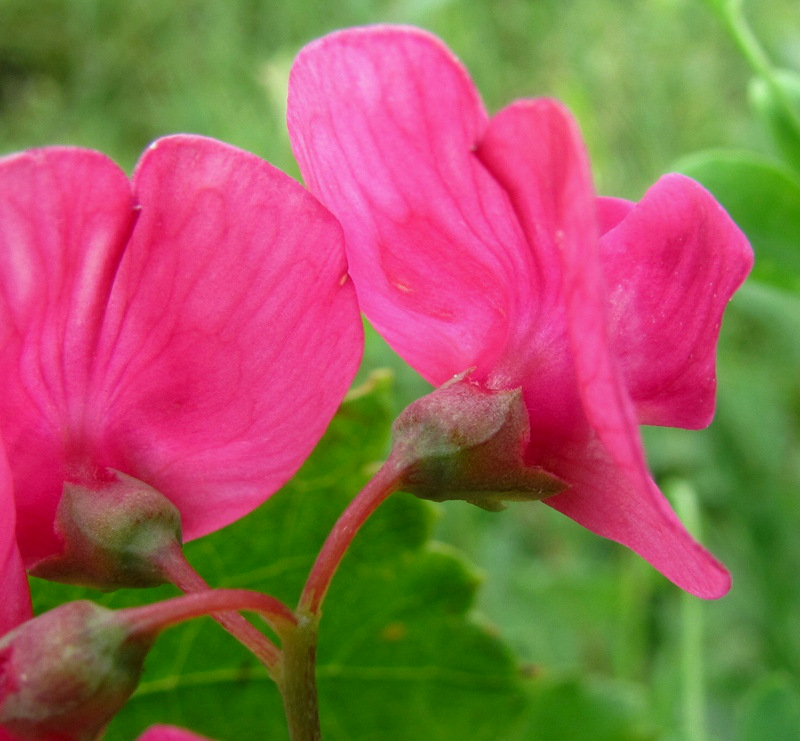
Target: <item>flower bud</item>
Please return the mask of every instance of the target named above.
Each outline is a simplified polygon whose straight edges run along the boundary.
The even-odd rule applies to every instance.
[[[180,512],[165,496],[141,481],[117,471],[109,470],[110,478],[95,486],[66,482],[58,508],[55,527],[64,544],[63,552],[40,561],[29,572],[35,576],[56,581],[110,590],[122,587],[148,587],[166,583],[160,563],[168,553],[181,545]]]
[[[0,726],[21,738],[92,741],[127,700],[138,684],[145,658],[155,634],[138,632],[122,615],[87,601],[79,601],[63,605],[21,625],[0,639]]]
[[[401,489],[435,502],[460,498],[492,512],[504,509],[503,501],[539,500],[564,490],[566,486],[562,481],[541,468],[527,465],[523,458],[530,436],[529,420],[520,389],[497,391],[485,389],[462,375],[413,403],[394,421],[393,434],[399,465],[407,469]]]

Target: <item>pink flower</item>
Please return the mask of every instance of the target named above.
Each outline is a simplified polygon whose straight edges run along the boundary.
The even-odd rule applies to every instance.
[[[4,452],[0,445],[0,638],[19,625],[32,617],[31,600],[27,580],[17,545],[15,533],[16,518],[10,473]],[[0,726],[0,741],[14,741],[14,737]],[[3,673],[2,661],[0,664],[0,685],[2,685]]]
[[[684,589],[703,597],[721,597],[730,587],[729,573],[689,536],[650,477],[637,424],[703,427],[712,419],[715,390],[715,346],[724,305],[750,269],[752,257],[748,242],[713,198],[695,182],[675,174],[659,179],[638,204],[595,197],[585,149],[573,119],[559,103],[545,99],[518,101],[490,119],[466,71],[442,43],[425,32],[408,28],[374,27],[335,33],[303,49],[290,77],[289,124],[294,150],[309,187],[343,223],[350,267],[363,311],[396,351],[435,386],[472,367],[472,379],[491,389],[522,388],[532,427],[526,460],[560,477],[570,488],[545,501],[596,533],[629,546]]]
[[[16,517],[11,478],[4,450],[0,444],[0,638],[18,625],[32,617],[31,600],[27,580],[17,545],[15,531]],[[0,740],[3,732],[0,728]]]
[[[66,148],[35,150],[0,159],[0,372],[4,392],[0,398],[0,428],[7,443],[16,500],[19,545],[27,566],[61,549],[52,524],[65,480],[90,485],[104,482],[112,468],[146,482],[173,501],[181,512],[184,536],[193,539],[236,520],[265,500],[295,472],[322,434],[351,381],[359,361],[362,337],[353,287],[348,280],[340,226],[300,185],[258,158],[216,141],[195,136],[176,136],[157,141],[145,152],[131,180],[112,162],[98,152]]]

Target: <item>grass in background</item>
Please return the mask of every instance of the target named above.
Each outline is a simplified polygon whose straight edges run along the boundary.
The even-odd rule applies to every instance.
[[[137,0],[120,3],[90,0],[2,0],[0,14],[0,150],[55,143],[69,143],[101,148],[130,168],[145,145],[157,136],[182,131],[211,135],[252,150],[281,166],[292,168],[283,119],[286,73],[296,50],[311,39],[337,27],[379,22],[414,23],[440,34],[468,66],[493,111],[518,96],[554,95],[565,100],[578,115],[593,155],[601,191],[636,198],[675,158],[705,146],[752,142],[760,137],[745,111],[746,68],[702,4],[692,0],[570,2],[559,0],[500,0],[491,4],[450,0],[361,1],[285,3],[272,0],[189,0],[168,4]],[[759,18],[778,48],[792,50],[788,12],[778,0],[763,0],[758,7]]]
[[[766,151],[770,143],[746,110],[748,70],[703,4],[692,0],[614,1],[508,0],[486,3],[453,0],[329,1],[189,0],[169,4],[143,0],[1,0],[0,5],[0,152],[60,142],[102,149],[129,170],[152,139],[176,131],[211,135],[255,152],[296,176],[284,125],[286,75],[295,52],[308,40],[339,27],[378,22],[413,23],[439,33],[468,66],[492,111],[520,96],[553,95],[565,100],[578,117],[592,155],[599,191],[635,199],[678,158],[705,147],[736,146]],[[746,738],[753,719],[777,696],[784,706],[797,708],[797,692],[788,676],[800,676],[800,467],[799,302],[752,285],[733,301],[721,340],[719,409],[716,423],[705,432],[648,429],[645,442],[659,483],[689,482],[699,498],[705,543],[733,570],[735,589],[723,602],[702,605],[708,723],[714,739]],[[544,506],[514,506],[499,516],[450,502],[441,508],[440,536],[468,552],[487,574],[481,607],[536,674],[589,677],[667,730],[659,738],[681,738],[681,594],[630,552],[593,536]],[[763,0],[749,8],[757,31],[778,63],[800,69],[800,22],[793,1]],[[367,347],[366,368],[390,365],[398,372],[398,409],[424,391],[424,384],[372,334]]]

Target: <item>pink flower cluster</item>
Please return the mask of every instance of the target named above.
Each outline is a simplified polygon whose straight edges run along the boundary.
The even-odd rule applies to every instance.
[[[5,448],[0,471],[0,635],[31,616],[25,569],[64,548],[52,523],[65,482],[101,489],[116,470],[157,488],[179,508],[186,539],[206,535],[251,511],[290,478],[319,439],[350,383],[360,360],[362,335],[357,303],[396,351],[435,386],[463,372],[487,390],[521,389],[532,427],[525,460],[563,481],[568,488],[545,502],[591,530],[631,547],[678,585],[701,597],[719,597],[729,589],[729,575],[682,527],[648,472],[638,426],[648,424],[699,428],[709,424],[714,410],[716,341],[725,304],[749,271],[753,256],[745,238],[707,191],[687,178],[668,174],[635,203],[595,196],[586,152],[575,122],[561,104],[548,99],[518,101],[490,119],[466,71],[438,39],[414,28],[378,27],[338,32],[302,50],[290,76],[289,127],[295,153],[313,196],[264,161],[219,142],[191,135],[160,139],[145,152],[131,179],[99,152],[68,148],[34,150],[0,160],[0,432]],[[155,729],[145,739],[189,738],[175,729]]]

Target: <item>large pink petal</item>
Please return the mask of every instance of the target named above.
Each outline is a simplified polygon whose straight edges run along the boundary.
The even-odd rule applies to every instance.
[[[101,154],[86,150],[55,148],[25,152],[0,160],[0,376],[3,380],[3,392],[0,396],[0,424],[12,464],[19,519],[19,542],[28,562],[54,549],[53,514],[64,477],[65,456],[80,450],[86,443],[83,421],[86,385],[93,368],[98,334],[113,277],[135,217],[129,183],[122,170]]]
[[[4,451],[0,445],[0,637],[32,616],[31,600],[27,580],[17,545],[16,534],[16,516],[11,477]]]
[[[437,385],[469,367],[489,368],[505,343],[509,317],[524,311],[518,303],[527,299],[528,258],[521,233],[505,195],[471,154],[486,126],[486,113],[472,82],[459,62],[437,38],[417,29],[381,26],[337,32],[309,45],[299,54],[290,76],[288,122],[294,152],[308,186],[343,223],[350,266],[364,313],[395,349],[428,380]]]
[[[611,342],[641,423],[696,428],[707,426],[713,416],[715,397],[715,352],[723,311],[733,292],[739,287],[752,266],[753,254],[745,237],[711,195],[696,182],[677,174],[662,177],[624,218],[602,238],[601,251],[609,292]]]
[[[565,375],[563,393],[567,397],[575,393],[569,384],[576,381],[585,419],[575,419],[571,431],[563,418],[556,426],[533,404],[530,408],[536,461],[571,485],[571,489],[547,502],[595,532],[628,545],[681,587],[702,597],[719,597],[729,589],[728,574],[684,529],[652,481],[647,470],[633,408],[609,345],[606,326],[606,297],[598,247],[597,225],[588,164],[577,127],[564,109],[551,101],[522,101],[493,117],[479,150],[480,158],[508,192],[533,249],[549,242],[557,248],[542,253],[545,261],[560,260],[562,280],[559,286],[548,281],[548,295],[562,299],[575,376]],[[541,423],[549,427],[550,441],[534,434]],[[535,371],[523,384],[525,392],[538,383]],[[553,321],[559,321],[558,312],[552,313]],[[551,275],[551,264],[543,269]]]
[[[177,136],[158,141],[145,153],[134,174],[134,192],[141,211],[113,287],[98,352],[87,427],[96,432],[96,463],[140,478],[172,499],[181,510],[185,537],[193,538],[228,524],[260,504],[295,472],[321,436],[351,382],[360,360],[362,332],[354,290],[348,279],[340,226],[333,217],[300,185],[255,156],[216,141],[194,136]]]

